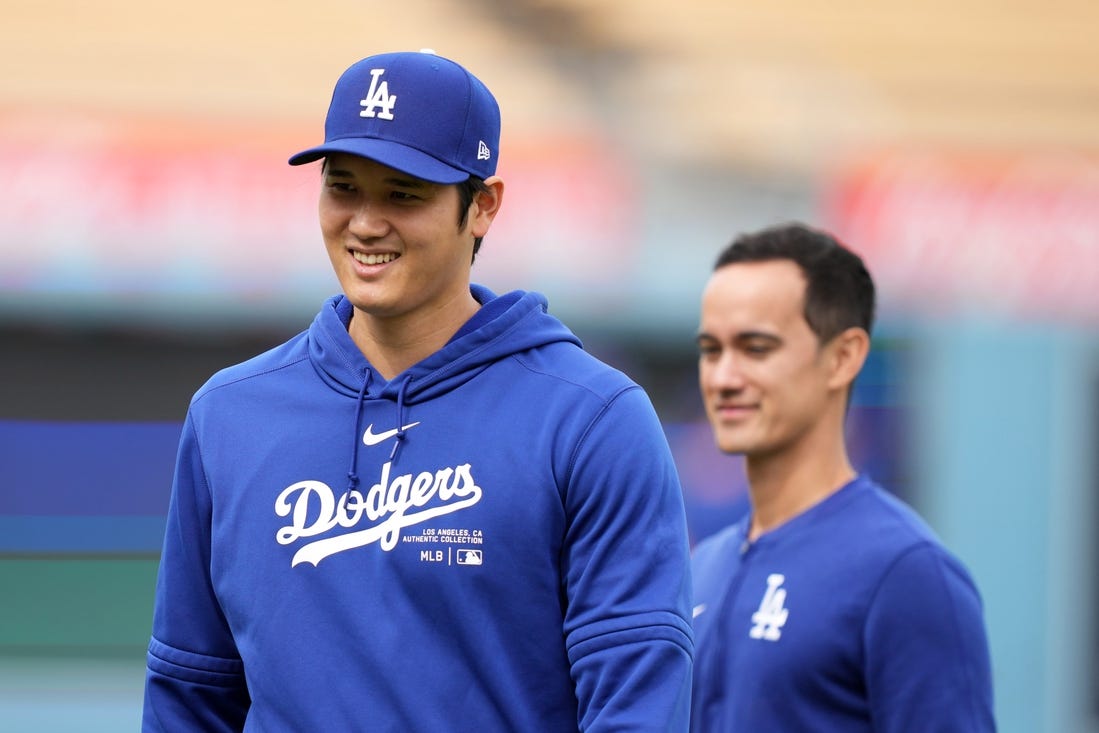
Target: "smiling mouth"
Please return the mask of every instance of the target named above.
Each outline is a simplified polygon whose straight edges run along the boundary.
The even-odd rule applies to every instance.
[[[394,253],[365,253],[352,250],[351,255],[360,263],[368,265],[374,265],[385,264],[391,262],[400,256]]]
[[[745,415],[755,410],[755,405],[731,404],[721,404],[716,406],[716,414],[741,416]]]

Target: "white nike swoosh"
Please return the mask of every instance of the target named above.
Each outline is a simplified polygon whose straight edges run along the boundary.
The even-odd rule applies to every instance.
[[[371,423],[363,434],[363,443],[368,446],[376,445],[388,439],[393,437],[399,432],[398,429],[392,429],[376,434],[372,432],[373,425]],[[419,424],[419,421],[403,426],[400,430],[407,430]]]
[[[698,604],[693,609],[693,617],[697,618],[700,615],[705,611],[707,607],[706,604]]]

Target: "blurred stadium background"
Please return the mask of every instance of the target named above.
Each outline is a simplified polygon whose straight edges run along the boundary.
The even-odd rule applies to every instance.
[[[139,3],[134,0],[0,0],[0,655],[0,727],[16,732],[137,730],[153,588],[176,439],[189,396],[213,370],[273,345],[305,327],[335,286],[315,225],[316,172],[286,167],[287,155],[319,140],[332,83],[346,66],[371,52],[432,48],[467,65],[497,93],[505,117],[501,173],[509,185],[507,203],[474,268],[475,279],[499,290],[537,288],[596,353],[636,377],[653,395],[679,462],[695,541],[731,520],[745,507],[739,463],[715,452],[696,396],[694,340],[698,295],[717,250],[740,231],[795,218],[832,229],[867,258],[884,298],[870,365],[858,384],[851,426],[856,461],[917,507],[973,571],[984,594],[993,649],[999,722],[1004,733],[1099,732],[1099,501],[1099,5],[1091,0],[931,0],[921,3],[796,0],[750,3],[725,0],[457,0]]]

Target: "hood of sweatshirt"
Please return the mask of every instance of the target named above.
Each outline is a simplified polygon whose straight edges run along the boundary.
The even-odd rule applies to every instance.
[[[565,325],[547,312],[547,300],[537,292],[515,291],[499,296],[485,287],[473,284],[470,291],[483,306],[442,348],[388,381],[375,370],[347,333],[353,307],[342,293],[327,300],[308,330],[309,358],[321,379],[333,389],[355,399],[354,416],[348,415],[351,447],[351,464],[349,470],[349,491],[358,484],[356,468],[362,406],[367,400],[390,400],[394,401],[396,433],[391,459],[395,459],[404,436],[404,406],[426,401],[457,388],[496,361],[532,348],[555,342],[569,342],[581,346],[580,341]]]
[[[347,330],[353,307],[344,295],[337,295],[328,299],[308,330],[310,360],[322,379],[334,389],[352,395],[358,395],[367,382],[366,399],[394,399],[403,388],[405,404],[414,404],[451,390],[473,377],[490,364],[510,355],[550,343],[563,341],[580,345],[579,339],[560,321],[547,313],[547,300],[537,292],[514,291],[500,296],[477,284],[471,286],[471,292],[482,305],[481,309],[445,346],[387,382],[369,363],[352,340]]]

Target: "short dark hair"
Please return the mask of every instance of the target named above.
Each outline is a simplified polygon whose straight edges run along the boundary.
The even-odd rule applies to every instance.
[[[862,259],[831,234],[796,222],[791,222],[740,235],[719,254],[713,270],[736,263],[790,260],[796,263],[806,278],[804,318],[821,343],[826,343],[849,327],[860,327],[870,334],[875,315],[875,285]]]
[[[490,189],[482,179],[472,176],[465,181],[456,184],[459,197],[459,218],[458,225],[459,229],[465,226],[468,216],[469,209],[477,193],[489,193]],[[480,248],[483,237],[475,237],[473,251],[474,260]]]

